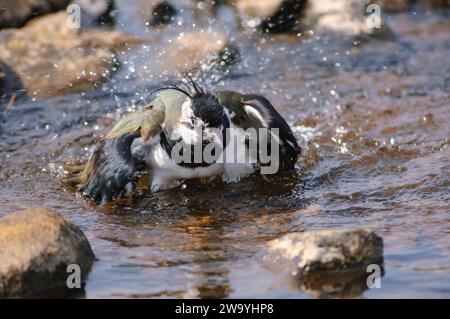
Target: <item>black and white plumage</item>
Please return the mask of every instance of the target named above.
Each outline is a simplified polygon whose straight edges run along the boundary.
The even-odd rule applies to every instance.
[[[288,124],[267,99],[258,95],[250,95],[227,91],[209,92],[189,77],[187,80],[158,89],[155,98],[142,110],[129,114],[118,122],[111,131],[97,146],[91,158],[87,164],[71,169],[67,181],[86,196],[98,202],[107,202],[120,195],[131,191],[134,185],[144,171],[150,171],[152,177],[150,189],[155,192],[176,187],[183,180],[190,179],[219,177],[226,182],[235,182],[261,169],[260,150],[264,148],[258,136],[247,135],[244,130],[255,128],[278,129],[279,133],[272,141],[279,150],[279,169],[284,170],[293,169],[300,152],[300,148]],[[185,151],[196,148],[202,150],[213,149],[214,161],[197,160],[193,154]],[[227,139],[229,129],[237,129],[236,144],[231,144]],[[259,150],[255,153],[249,152],[250,139],[254,139]],[[174,159],[174,154],[184,156],[184,160]]]

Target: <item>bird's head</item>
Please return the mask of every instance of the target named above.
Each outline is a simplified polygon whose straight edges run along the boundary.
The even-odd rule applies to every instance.
[[[201,126],[204,128],[221,128],[223,124],[225,112],[223,106],[221,105],[217,96],[207,90],[203,84],[203,81],[196,81],[189,75],[185,75],[182,81],[174,82],[169,82],[169,84],[157,90],[163,90],[170,89],[178,91],[187,96],[181,108],[181,122],[191,122],[192,125],[196,127]]]
[[[200,93],[193,96],[191,100],[192,109],[194,113],[195,117],[200,119],[209,127],[217,128],[221,127],[223,123],[224,109],[220,103],[217,97],[210,93]]]

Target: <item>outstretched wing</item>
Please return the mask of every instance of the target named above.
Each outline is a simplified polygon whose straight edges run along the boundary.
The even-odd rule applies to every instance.
[[[163,102],[160,98],[156,97],[153,101],[141,110],[129,114],[120,120],[106,136],[97,146],[89,161],[85,164],[77,167],[69,168],[69,175],[65,181],[86,196],[91,198],[97,202],[107,202],[127,191],[131,190],[141,174],[145,169],[145,165],[142,159],[132,153],[131,147],[134,139],[141,138],[144,142],[160,133],[165,117],[165,106]]]
[[[270,129],[275,128],[279,128],[280,159],[281,169],[292,169],[297,161],[301,150],[295,137],[289,125],[270,102],[265,98],[261,96],[252,94],[246,95],[230,91],[215,92],[222,105],[228,110],[231,115],[231,120],[235,125],[245,129],[250,128],[266,128]]]

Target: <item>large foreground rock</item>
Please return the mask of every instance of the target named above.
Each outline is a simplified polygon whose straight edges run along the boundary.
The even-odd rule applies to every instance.
[[[91,29],[82,32],[78,29],[67,28],[66,22],[67,16],[65,12],[59,12],[34,19],[21,29],[7,29],[0,32],[0,61],[6,64],[19,79],[20,87],[14,89],[25,89],[30,96],[45,97],[87,90],[108,80],[118,65],[116,58],[116,51],[138,42],[134,38],[123,33]]]
[[[373,264],[378,265],[382,271],[383,257],[383,240],[372,231],[364,229],[350,230],[332,231],[328,230],[302,233],[291,233],[268,243],[267,250],[264,260],[270,268],[277,272],[285,273],[295,278],[301,290],[308,291],[321,296],[325,295],[356,296],[368,288],[366,280],[371,273],[367,273],[367,266]]]
[[[42,14],[59,11],[67,7],[72,0],[0,0],[0,29],[2,28],[21,27],[30,19]]]
[[[31,296],[48,292],[54,289],[62,289],[68,291],[66,283],[68,278],[67,265],[76,264],[80,266],[83,281],[89,272],[95,257],[85,236],[77,227],[67,221],[59,214],[43,209],[31,209],[22,211],[0,218],[0,297]]]

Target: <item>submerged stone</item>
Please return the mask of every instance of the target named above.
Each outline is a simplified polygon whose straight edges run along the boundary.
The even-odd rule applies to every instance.
[[[367,284],[368,272],[368,266],[379,267],[381,276],[383,263],[383,239],[370,230],[362,229],[355,230],[342,230],[336,231],[328,230],[289,234],[268,243],[267,252],[264,259],[272,269],[278,272],[285,272],[296,279],[301,290],[318,292],[322,294],[357,295],[368,288]]]

